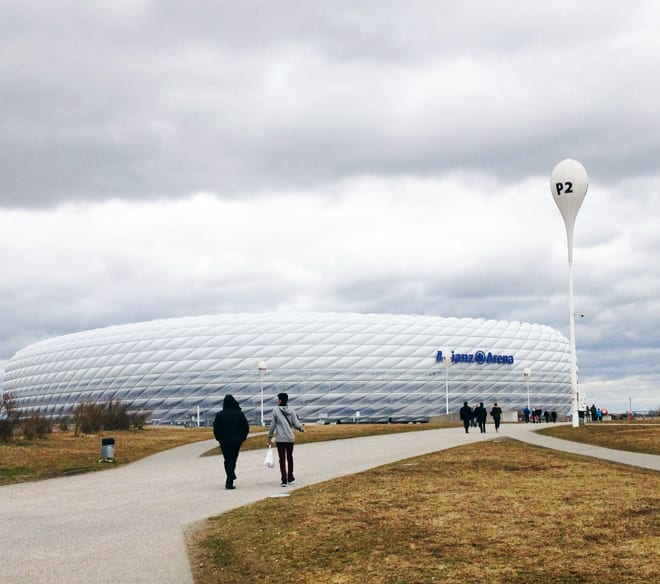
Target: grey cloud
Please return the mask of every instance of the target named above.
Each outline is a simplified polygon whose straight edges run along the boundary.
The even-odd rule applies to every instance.
[[[294,3],[287,8],[263,3],[200,3],[194,11],[182,2],[124,4],[106,11],[74,3],[74,14],[49,4],[28,2],[26,9],[12,3],[0,64],[3,77],[0,153],[0,171],[4,179],[1,202],[6,206],[40,206],[62,200],[180,196],[203,190],[238,198],[269,189],[315,187],[330,181],[371,174],[432,176],[458,170],[490,174],[505,182],[545,173],[569,151],[596,175],[612,179],[654,169],[659,132],[648,132],[648,124],[657,126],[654,104],[638,86],[649,83],[646,71],[628,71],[624,77],[611,76],[611,64],[589,58],[588,49],[598,52],[610,35],[627,35],[628,27],[640,25],[646,5],[632,12],[627,4],[613,3],[608,12],[560,4],[551,11],[536,5],[500,19],[501,6],[447,3],[440,10],[435,3],[424,2],[403,8],[399,3],[332,6],[325,3]],[[614,53],[617,68],[625,73],[630,59],[625,48]],[[478,79],[490,71],[503,75],[500,88]],[[562,58],[569,62],[565,79],[552,79]],[[521,74],[506,68],[502,50]],[[474,93],[463,85],[473,74]],[[583,73],[586,86],[574,88]],[[547,83],[546,96],[537,82]],[[568,92],[555,85],[570,84]]]
[[[515,51],[538,44],[573,45],[608,37],[619,32],[636,19],[636,15],[625,2],[609,2],[607,12],[599,2],[583,2],[577,5],[568,1],[555,2],[551,8],[544,2],[528,2],[517,7],[502,2],[447,1],[440,3],[429,0],[417,0],[403,4],[395,0],[381,0],[356,3],[345,1],[329,3],[317,0],[278,3],[252,2],[235,3],[206,1],[196,3],[197,11],[176,0],[156,3],[142,21],[150,36],[159,34],[185,44],[195,41],[222,45],[243,51],[266,50],[286,44],[312,46],[335,59],[373,59],[391,62],[414,59],[439,51]]]

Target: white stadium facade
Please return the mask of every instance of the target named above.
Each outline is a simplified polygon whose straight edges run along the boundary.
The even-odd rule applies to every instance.
[[[531,406],[567,414],[571,405],[570,344],[566,337],[548,326],[514,321],[411,315],[313,313],[257,313],[212,315],[166,319],[102,328],[46,339],[19,350],[6,365],[4,390],[11,393],[23,414],[38,413],[53,418],[67,415],[82,401],[122,400],[133,411],[148,411],[155,423],[189,423],[199,415],[203,423],[212,419],[226,394],[234,394],[252,424],[260,421],[262,392],[267,416],[278,392],[286,391],[304,421],[370,421],[423,421],[446,412],[447,400],[451,414],[457,412],[464,400],[473,405],[481,400],[488,406],[497,401],[506,411],[523,409],[530,393]]]

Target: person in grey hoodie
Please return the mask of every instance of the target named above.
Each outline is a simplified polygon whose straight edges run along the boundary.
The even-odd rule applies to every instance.
[[[278,401],[278,405],[272,410],[272,418],[268,433],[268,445],[272,443],[274,434],[276,437],[276,444],[278,453],[281,476],[281,486],[285,487],[289,484],[294,482],[295,478],[293,474],[294,463],[293,462],[293,452],[295,437],[293,430],[294,428],[302,432],[304,431],[304,426],[300,421],[294,409],[288,405],[288,393],[280,393],[277,395]]]

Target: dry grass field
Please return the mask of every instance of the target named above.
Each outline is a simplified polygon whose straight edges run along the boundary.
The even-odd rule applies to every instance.
[[[189,552],[196,582],[250,583],[259,582],[335,583],[339,584],[359,582],[398,584],[439,582],[586,583],[657,582],[660,553],[660,475],[652,471],[640,470],[537,448],[505,439],[498,439],[387,465],[374,470],[293,491],[288,498],[269,499],[210,520],[189,536]]]
[[[574,428],[570,426],[553,426],[540,430],[543,434],[554,437],[569,440],[620,450],[660,455],[660,423],[623,423],[607,422],[605,423],[592,423]]]
[[[100,463],[101,435],[84,435],[74,436],[73,431],[61,432],[54,432],[45,439],[28,441],[20,440],[8,443],[0,443],[0,485],[29,481],[107,469],[118,464],[129,463],[159,451],[212,437],[208,428],[149,427],[141,431],[113,431],[106,434],[115,438],[115,463]]]

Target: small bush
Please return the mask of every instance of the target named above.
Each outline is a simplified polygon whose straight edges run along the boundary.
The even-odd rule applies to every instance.
[[[88,401],[83,401],[76,405],[73,411],[74,429],[74,433],[77,437],[80,431],[84,434],[94,434],[99,432],[103,427],[103,418],[105,411],[105,404]]]
[[[13,435],[13,427],[11,423],[5,418],[0,419],[0,442],[8,442],[12,439]]]
[[[104,404],[100,404],[104,407],[102,418],[103,429],[108,430],[125,430],[130,428],[131,424],[131,418],[128,412],[128,406],[119,400],[112,400]]]
[[[64,432],[68,431],[69,427],[69,420],[68,416],[64,415],[65,416],[60,417],[58,421],[58,427],[60,431]]]
[[[0,402],[0,441],[7,442],[11,440],[19,424],[20,414],[16,406],[14,397],[11,392],[3,392]]]
[[[143,429],[151,413],[143,411],[129,413],[127,405],[118,400],[111,400],[107,402],[81,402],[73,409],[74,430],[75,436],[80,432],[87,434],[94,434],[103,430],[107,431],[118,430],[127,430],[131,428]]]
[[[144,411],[140,411],[138,412],[133,412],[130,416],[131,423],[132,427],[138,430],[142,430],[146,424],[151,414],[150,412]]]
[[[40,439],[44,439],[46,435],[52,432],[52,428],[51,421],[43,415],[36,414],[23,419],[22,418],[20,425],[23,436],[28,440],[32,440],[36,438]]]

